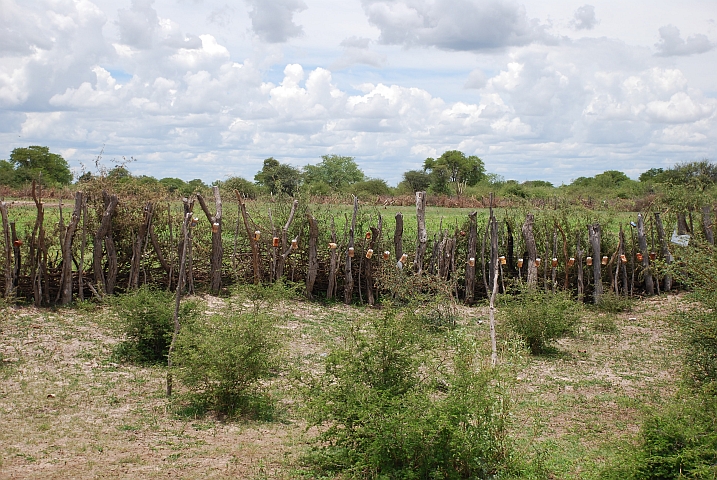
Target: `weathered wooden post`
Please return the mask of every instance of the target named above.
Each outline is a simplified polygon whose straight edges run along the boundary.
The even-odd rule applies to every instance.
[[[223,222],[222,219],[222,202],[220,194],[219,187],[215,185],[212,188],[215,201],[215,213],[212,215],[204,199],[201,194],[197,194],[197,198],[204,213],[210,224],[212,235],[212,241],[210,267],[210,289],[213,294],[217,294],[221,289],[222,284],[221,277],[221,271],[223,254],[222,233]]]
[[[471,304],[474,302],[475,296],[475,259],[477,248],[477,211],[469,213],[468,251],[467,253],[465,279],[466,291],[466,303]]]
[[[72,252],[72,245],[75,231],[81,216],[83,197],[82,192],[76,192],[75,197],[75,206],[69,223],[65,232],[62,247],[62,264],[61,287],[61,304],[66,305],[70,304],[72,300],[72,267],[73,263]]]
[[[4,297],[9,298],[13,295],[14,289],[13,290],[12,269],[12,249],[8,215],[7,203],[0,201],[0,215],[2,218],[5,260],[4,271],[5,288]]]
[[[416,192],[417,231],[417,249],[416,256],[414,260],[414,268],[419,276],[423,271],[423,262],[425,253],[427,249],[428,234],[427,233],[425,221],[426,197],[426,191]]]
[[[349,305],[352,301],[354,284],[352,266],[355,238],[355,232],[358,209],[358,199],[355,195],[353,198],[354,202],[351,226],[349,233],[349,238],[347,248],[345,264],[344,302]]]
[[[658,236],[658,241],[660,245],[662,257],[668,266],[672,264],[673,260],[671,253],[669,250],[665,232],[661,218],[660,213],[656,212],[654,215]],[[664,275],[663,291],[671,291],[672,277],[669,272]]]
[[[647,239],[645,234],[644,219],[641,213],[638,213],[638,219],[637,223],[639,248],[643,258],[642,259],[643,275],[645,283],[645,289],[648,295],[654,295],[654,284],[649,262],[650,262],[649,254],[647,246]]]
[[[599,224],[588,225],[589,241],[592,247],[593,257],[593,273],[594,283],[593,300],[595,304],[599,303],[601,297],[603,293],[603,288],[601,276],[601,228]]]
[[[312,298],[312,295],[314,284],[318,274],[318,237],[319,233],[317,220],[311,214],[307,212],[307,217],[309,225],[308,255],[309,261],[306,282],[306,294],[307,298]]]
[[[525,222],[522,227],[522,233],[525,240],[526,249],[528,253],[528,257],[525,261],[527,262],[527,270],[526,281],[528,286],[532,288],[537,284],[537,268],[536,264],[537,254],[537,249],[533,232],[534,218],[533,214],[527,214]]]

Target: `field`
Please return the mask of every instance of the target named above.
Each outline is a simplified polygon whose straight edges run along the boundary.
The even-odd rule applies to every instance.
[[[381,314],[379,310],[364,307],[311,303],[293,298],[260,307],[281,315],[280,329],[287,343],[285,369],[271,382],[271,392],[278,405],[273,420],[262,421],[188,412],[177,398],[167,399],[165,392],[166,367],[140,366],[118,361],[114,353],[119,340],[118,319],[108,306],[85,303],[62,309],[36,309],[29,307],[8,307],[0,318],[0,379],[0,478],[313,478],[303,458],[316,431],[307,428],[292,381],[292,371],[315,371],[322,368],[322,358],[353,319]],[[547,355],[531,356],[514,342],[503,324],[498,324],[499,356],[510,397],[509,434],[517,456],[530,460],[542,474],[534,478],[593,479],[626,443],[632,443],[644,417],[674,396],[680,380],[682,351],[670,314],[690,305],[680,293],[636,301],[631,311],[613,314],[587,308],[575,336],[563,339]],[[489,368],[488,308],[484,306],[458,308],[458,329],[475,337],[484,368]],[[217,311],[227,299],[207,296],[199,299],[204,310]]]

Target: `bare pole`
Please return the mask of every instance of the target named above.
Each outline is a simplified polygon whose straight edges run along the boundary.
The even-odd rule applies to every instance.
[[[180,258],[179,273],[179,277],[176,290],[175,301],[175,305],[173,315],[174,328],[171,342],[169,347],[167,361],[168,361],[167,388],[166,393],[169,398],[172,394],[172,375],[171,371],[172,365],[172,355],[178,334],[180,329],[179,316],[179,310],[184,283],[186,259],[190,239],[188,229],[189,223],[192,218],[192,213],[190,212],[185,214],[182,230],[183,242]]]

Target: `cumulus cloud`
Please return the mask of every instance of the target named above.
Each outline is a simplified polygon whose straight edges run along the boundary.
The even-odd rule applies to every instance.
[[[697,34],[689,37],[685,40],[681,38],[679,29],[673,25],[667,25],[659,28],[660,40],[656,45],[658,56],[681,56],[704,53],[710,51],[715,47],[715,43],[711,42],[705,34]]]
[[[487,82],[487,79],[485,73],[479,69],[471,71],[466,82],[463,88],[472,89],[479,89],[485,86]]]
[[[362,64],[379,68],[385,65],[386,60],[385,56],[370,50],[371,40],[367,38],[353,36],[343,40],[339,45],[343,48],[343,52],[340,58],[333,63],[330,68],[333,70],[343,69],[356,64]]]
[[[543,26],[537,21],[528,18],[524,7],[510,0],[492,0],[479,2],[472,0],[362,0],[363,7],[371,24],[380,29],[380,43],[408,46],[431,46],[446,50],[465,51],[476,51],[498,49],[550,40]]]
[[[155,32],[159,24],[159,19],[156,11],[152,6],[155,0],[132,0],[130,9],[119,9],[117,13],[118,16],[117,25],[119,29],[121,43],[137,49],[148,49],[152,47]]]
[[[595,7],[587,4],[578,8],[574,14],[574,17],[570,24],[577,30],[592,30],[599,22],[595,15]]]
[[[303,34],[303,28],[293,22],[293,17],[295,13],[305,10],[308,6],[301,0],[247,0],[252,8],[249,14],[252,22],[252,29],[257,36],[263,41],[270,43],[281,43],[285,42],[291,38],[297,37]]]

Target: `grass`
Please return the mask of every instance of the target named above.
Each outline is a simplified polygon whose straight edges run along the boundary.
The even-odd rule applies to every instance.
[[[184,411],[165,397],[165,367],[113,363],[110,358],[117,339],[110,312],[103,307],[84,306],[80,309],[42,310],[26,307],[12,310],[0,327],[0,352],[4,360],[0,369],[0,415],[4,420],[0,435],[0,467],[3,476],[14,478],[100,478],[104,477],[155,478],[173,476],[184,478],[308,478],[300,458],[313,431],[306,431],[288,375],[273,380],[272,395],[278,399],[279,413],[276,422],[239,421],[225,422],[211,415],[200,416]],[[498,326],[502,362],[508,363],[514,376],[510,432],[520,456],[533,460],[554,478],[593,479],[621,444],[631,439],[646,414],[663,404],[675,393],[679,379],[680,351],[672,326],[665,320],[684,300],[673,296],[638,301],[630,313],[599,313],[589,310],[576,336],[560,340],[551,354],[535,357],[520,350],[502,327]],[[271,309],[285,320],[279,325],[289,341],[289,365],[300,370],[314,370],[350,317],[374,314],[374,310],[336,305],[322,306],[295,300],[272,301]],[[458,307],[458,328],[468,329],[477,335],[482,357],[489,357],[488,325],[475,320],[488,317],[486,307]],[[590,321],[596,315],[609,315],[616,329],[596,330]]]

